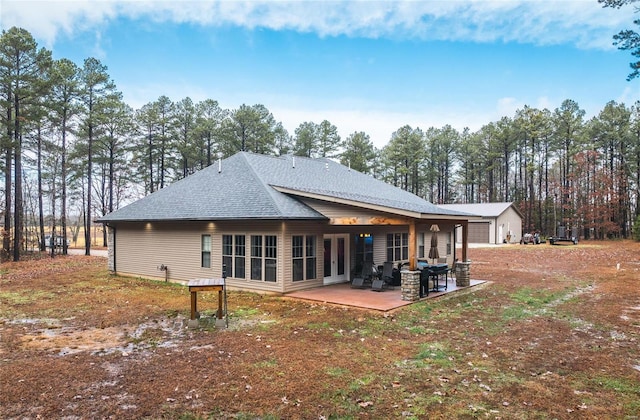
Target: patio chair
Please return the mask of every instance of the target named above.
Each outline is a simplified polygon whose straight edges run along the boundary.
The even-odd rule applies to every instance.
[[[371,261],[365,261],[364,263],[363,261],[363,266],[361,274],[365,281],[365,283],[372,283],[373,279],[379,276],[377,270],[374,265],[375,264]]]
[[[364,278],[360,276],[358,277],[354,277],[354,278],[351,284],[351,288],[363,288],[367,287],[364,283]]]
[[[393,291],[395,283],[394,272],[395,271],[392,262],[384,262],[383,266],[383,270],[381,274],[381,278],[387,286],[391,288]],[[399,270],[397,273],[399,274]]]
[[[421,271],[420,276],[420,283],[419,296],[420,298],[428,296],[430,291],[429,282],[431,280],[433,284],[433,279],[431,271],[427,267]]]
[[[372,283],[373,279],[376,275],[376,271],[374,267],[372,262],[368,261],[364,261],[360,275],[355,277],[352,282],[351,287],[354,288],[366,288]]]
[[[452,266],[451,267],[447,267],[447,277],[445,279],[447,282],[449,277],[453,282],[453,276],[455,268],[455,261],[454,261]],[[445,264],[447,263],[447,259],[445,258],[438,258],[438,263],[441,264]]]
[[[454,278],[456,266],[458,260],[457,259],[453,261],[452,265],[449,269],[449,276],[451,279],[451,281],[454,281]]]
[[[380,292],[384,290],[384,282],[379,278],[374,278],[371,287],[372,291]]]
[[[393,282],[393,262],[384,262],[382,272],[379,277],[373,280],[372,285],[372,290],[381,291],[385,288],[389,288],[394,289]]]
[[[363,271],[366,271],[366,274],[371,281],[374,277],[379,277],[379,273],[378,270],[375,265],[372,261],[366,261],[364,264]]]

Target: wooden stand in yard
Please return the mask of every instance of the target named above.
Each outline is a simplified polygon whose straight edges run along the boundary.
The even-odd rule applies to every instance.
[[[222,320],[224,314],[224,323],[225,327],[228,327],[228,321],[227,300],[225,282],[225,278],[203,278],[199,279],[193,279],[188,282],[188,286],[191,297],[191,314],[190,319],[193,321],[200,317],[197,308],[197,293],[207,291],[218,291],[218,309],[216,315],[217,320]]]

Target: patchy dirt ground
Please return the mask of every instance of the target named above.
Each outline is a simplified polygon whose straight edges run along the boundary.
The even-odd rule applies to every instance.
[[[491,280],[485,286],[425,301],[386,314],[241,292],[229,293],[230,329],[218,329],[206,320],[197,328],[187,328],[189,297],[186,288],[176,285],[108,275],[104,258],[75,256],[1,264],[0,269],[0,418],[282,418],[301,419],[358,418],[640,418],[640,244],[631,242],[588,242],[577,245],[518,245],[470,250],[473,278]],[[201,294],[199,301],[202,314],[212,316],[217,306],[214,295]]]

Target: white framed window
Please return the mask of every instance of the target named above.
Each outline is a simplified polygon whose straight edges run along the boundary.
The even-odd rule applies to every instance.
[[[397,261],[408,260],[408,233],[388,233],[387,236],[387,261]]]
[[[245,235],[234,235],[234,278],[245,278],[245,265],[246,249],[245,242],[246,244],[246,239]]]
[[[222,236],[222,258],[223,268],[228,276],[241,279],[245,279],[245,273],[246,267],[245,263],[246,253],[246,239],[245,235],[236,235],[226,234]]]
[[[255,280],[272,282],[276,282],[277,278],[277,237],[274,235],[251,235],[250,240],[251,255],[250,260],[251,268],[250,279]]]
[[[317,279],[317,257],[316,253],[317,247],[317,243],[316,236],[315,235],[311,236],[306,236],[306,279]]]
[[[211,268],[211,235],[201,235],[201,267],[206,268]]]
[[[317,237],[313,235],[306,236],[302,235],[294,235],[292,238],[292,267],[293,281],[311,280],[317,278]]]

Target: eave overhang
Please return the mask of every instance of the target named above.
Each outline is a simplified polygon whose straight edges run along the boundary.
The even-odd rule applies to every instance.
[[[404,209],[351,200],[344,198],[293,189],[280,186],[272,186],[276,191],[289,195],[317,200],[345,205],[363,209],[378,211],[408,218],[423,220],[430,220],[437,219],[441,220],[462,221],[480,219],[480,216],[461,214],[457,215],[434,213],[425,213]]]

